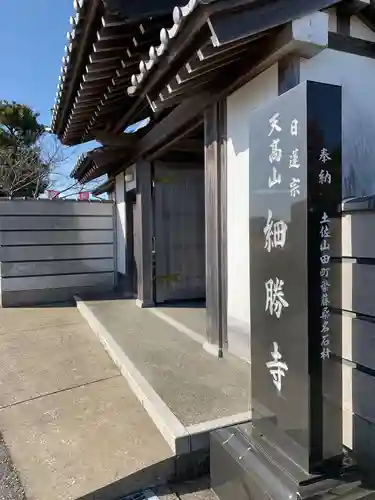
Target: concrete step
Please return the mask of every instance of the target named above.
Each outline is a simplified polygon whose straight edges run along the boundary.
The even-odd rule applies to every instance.
[[[251,417],[250,410],[250,372],[248,364],[236,358],[230,357],[219,360],[205,351],[200,343],[171,324],[158,317],[148,310],[138,308],[133,300],[120,299],[114,300],[81,300],[78,296],[76,300],[78,309],[96,334],[165,439],[174,454],[178,456],[182,470],[189,466],[186,455],[194,453],[197,458],[194,465],[202,468],[202,472],[207,469],[209,442],[209,434],[212,430],[249,421]]]

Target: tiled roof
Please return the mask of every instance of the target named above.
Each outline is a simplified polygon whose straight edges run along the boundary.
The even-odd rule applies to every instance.
[[[67,33],[67,43],[64,50],[64,55],[62,59],[62,63],[56,95],[55,104],[53,108],[52,121],[52,129],[55,129],[57,119],[60,108],[62,95],[66,84],[69,78],[70,64],[72,55],[77,48],[80,40],[80,25],[84,16],[84,12],[90,0],[74,0],[74,4],[75,15],[70,18],[71,31]]]
[[[132,73],[137,70],[140,59],[151,44],[157,43],[161,27],[165,25],[176,0],[140,0],[136,2],[128,2],[124,0],[76,0],[74,4],[75,14],[71,19],[71,30],[67,35],[68,41],[65,50],[52,118],[51,128],[60,138],[63,144],[71,145],[89,141],[95,137],[96,131],[105,129],[111,120],[116,123],[123,110],[130,106],[131,99],[126,90],[129,85]],[[155,12],[152,16],[144,14],[140,17],[127,17],[127,13],[132,14],[140,14],[151,7]],[[116,1],[123,7],[123,15],[119,16],[114,9]],[[143,110],[131,119],[135,121],[145,118]],[[130,124],[126,123],[124,128]]]
[[[134,95],[145,78],[148,73],[158,61],[165,52],[166,51],[171,40],[175,38],[180,30],[185,20],[196,8],[200,4],[200,0],[189,0],[189,2],[182,7],[176,6],[173,11],[173,26],[169,29],[163,28],[160,32],[160,45],[156,46],[151,46],[149,50],[149,58],[140,62],[139,67],[140,72],[137,74],[133,74],[131,78],[131,85],[127,90],[130,96]]]

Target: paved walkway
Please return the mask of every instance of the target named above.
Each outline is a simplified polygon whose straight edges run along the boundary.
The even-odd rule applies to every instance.
[[[7,447],[2,438],[0,436],[0,500],[25,500],[25,495],[23,487],[21,483],[17,472],[13,464]]]
[[[65,500],[83,498],[115,498],[135,489],[159,482],[170,476],[173,466],[170,449],[95,336],[75,308],[62,307],[0,310],[0,428],[29,500]],[[93,493],[100,489],[100,496]]]

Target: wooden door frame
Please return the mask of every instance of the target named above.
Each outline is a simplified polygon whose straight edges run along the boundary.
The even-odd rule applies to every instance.
[[[155,218],[157,212],[155,202],[156,202],[155,195],[155,183],[157,182],[156,175],[158,165],[165,168],[167,170],[169,169],[175,173],[179,173],[179,170],[198,170],[203,171],[205,166],[201,163],[199,164],[195,162],[174,162],[166,160],[154,160],[151,164],[151,174],[152,196],[153,229],[153,250],[155,250],[153,253],[153,296],[155,304],[161,304],[164,302],[158,302],[157,297],[157,264],[158,252],[156,251],[156,240],[157,236],[156,231],[157,224]]]
[[[135,242],[135,254],[137,266],[137,298],[136,302],[139,307],[151,307],[155,306],[154,297],[153,272],[152,265],[153,210],[152,199],[152,170],[150,162],[142,161],[136,162],[136,199],[137,221],[138,227],[136,228],[138,242]]]
[[[135,270],[135,252],[134,229],[134,206],[136,202],[136,196],[135,189],[131,191],[126,191],[126,243],[127,241],[126,250],[126,273],[128,277],[128,282],[131,289],[130,292],[135,295],[137,291],[134,286]]]

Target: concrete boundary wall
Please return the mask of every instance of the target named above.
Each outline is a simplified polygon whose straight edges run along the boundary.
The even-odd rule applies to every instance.
[[[331,319],[331,349],[334,356],[331,360],[342,364],[343,432],[343,443],[355,452],[356,458],[365,466],[375,461],[375,299],[375,222],[375,209],[364,201],[359,204],[349,203],[344,205],[341,221],[338,219],[333,222],[333,230],[331,242],[333,259],[332,266],[330,299],[333,312]],[[342,237],[340,239],[336,231],[341,223]],[[338,285],[341,276],[342,286]]]
[[[114,218],[114,206],[112,202],[80,202],[68,200],[14,200],[0,199],[0,306],[4,307],[41,304],[73,299],[74,294],[95,290],[106,291],[113,288],[115,279]]]

